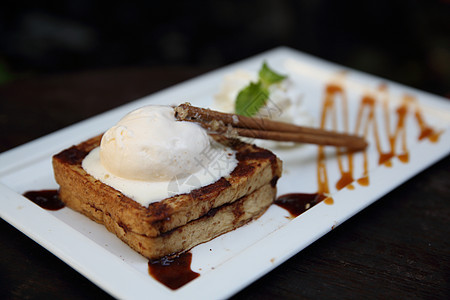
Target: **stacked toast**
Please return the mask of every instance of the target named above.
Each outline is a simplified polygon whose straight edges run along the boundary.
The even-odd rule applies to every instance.
[[[231,174],[211,184],[194,190],[186,194],[180,194],[152,203],[145,207],[111,187],[94,178],[82,168],[82,161],[90,151],[99,146],[102,136],[97,136],[61,152],[53,157],[53,165],[55,178],[60,187],[59,194],[62,201],[69,207],[102,224],[132,248],[149,259],[156,260],[166,256],[174,256],[187,251],[197,245],[208,241],[220,235],[233,230],[262,215],[273,202],[276,194],[276,183],[282,172],[282,163],[272,152],[247,143],[220,135],[210,135],[218,142],[235,150],[238,164]]]

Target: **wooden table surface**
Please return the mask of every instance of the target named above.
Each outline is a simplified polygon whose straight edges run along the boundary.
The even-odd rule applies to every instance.
[[[419,298],[449,299],[450,292],[450,156],[442,160],[397,188],[354,217],[314,243],[262,278],[235,295],[235,299],[310,298]],[[207,71],[203,69],[174,67],[170,68],[137,68],[90,71],[66,75],[24,79],[15,81],[0,87],[0,152],[4,151],[127,102],[149,94]],[[4,221],[0,219],[0,299],[94,299],[110,298],[110,296],[49,252]]]

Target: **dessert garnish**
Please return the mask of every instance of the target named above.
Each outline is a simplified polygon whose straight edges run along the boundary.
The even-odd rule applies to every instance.
[[[304,98],[304,92],[301,86],[301,83],[286,75],[283,75],[271,69],[265,61],[258,72],[249,70],[241,69],[236,70],[225,75],[217,93],[214,97],[214,101],[211,108],[218,111],[228,113],[234,113],[239,115],[269,119],[304,126],[313,126],[314,119],[306,105]],[[293,143],[280,142],[258,141],[258,144],[269,148],[274,147],[293,145]]]
[[[234,137],[238,136],[279,141],[287,141],[301,143],[307,143],[328,146],[344,147],[352,151],[364,150],[368,145],[363,137],[342,133],[309,127],[299,126],[292,124],[261,118],[255,118],[233,114],[224,113],[208,109],[191,106],[188,102],[175,107],[175,117],[181,121],[186,121],[197,122],[205,128],[213,132],[228,135]]]
[[[278,83],[285,79],[287,76],[279,74],[269,68],[266,62],[264,62],[258,74],[258,82],[251,82],[244,88],[238,93],[235,104],[235,110],[236,114],[250,117],[255,115],[267,102],[269,98],[269,87],[274,84]]]

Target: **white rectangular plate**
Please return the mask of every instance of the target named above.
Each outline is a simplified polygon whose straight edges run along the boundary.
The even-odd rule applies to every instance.
[[[96,284],[115,297],[131,299],[151,296],[155,298],[224,298],[229,297],[265,274],[391,190],[449,153],[450,147],[450,104],[445,99],[323,61],[288,48],[279,48],[220,69],[120,107],[1,154],[0,159],[0,193],[3,199],[0,203],[0,216],[39,243]],[[402,151],[402,141],[406,142],[410,160],[406,164],[396,157],[391,160],[392,167],[378,164],[378,154],[371,128],[367,138],[370,144],[367,153],[369,186],[360,185],[355,181],[339,191],[334,186],[340,177],[339,158],[345,171],[348,164],[346,156],[340,158],[336,156],[333,148],[327,149],[326,164],[329,184],[334,204],[320,203],[293,220],[288,218],[289,214],[278,206],[272,206],[260,219],[193,249],[192,269],[202,275],[180,289],[172,291],[149,276],[147,260],[130,249],[102,226],[67,208],[52,212],[40,208],[20,195],[27,190],[57,189],[51,166],[51,155],[102,132],[131,110],[147,104],[176,104],[189,101],[194,105],[208,107],[219,88],[225,74],[238,69],[257,71],[265,59],[273,69],[281,73],[288,74],[302,94],[303,100],[309,112],[319,125],[325,84],[345,71],[345,75],[341,75],[348,100],[349,128],[355,128],[357,112],[362,96],[370,92],[377,97],[375,116],[378,120],[380,145],[384,149],[388,148],[385,123],[386,115],[381,108],[382,104],[376,91],[380,84],[386,84],[390,95],[388,105],[391,127],[395,128],[397,120],[396,110],[405,94],[411,95],[417,100],[410,108],[420,107],[426,122],[441,132],[438,141],[418,140],[420,131],[413,113],[409,110],[405,119],[405,139],[399,138],[396,147],[398,153]],[[317,147],[309,145],[292,149],[274,150],[284,162],[284,173],[278,184],[278,195],[293,192],[315,193],[318,189],[317,176]],[[356,179],[363,176],[363,152],[353,156],[353,174]]]

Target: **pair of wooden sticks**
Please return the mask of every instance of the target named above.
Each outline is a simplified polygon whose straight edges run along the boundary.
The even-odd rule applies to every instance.
[[[287,141],[301,143],[305,143],[329,146],[344,147],[352,151],[364,150],[368,145],[364,138],[357,136],[314,128],[299,126],[287,123],[275,121],[263,118],[255,118],[225,113],[203,108],[195,107],[187,103],[175,107],[175,117],[181,121],[186,121],[197,122],[205,128],[213,132],[238,136],[279,141]]]

